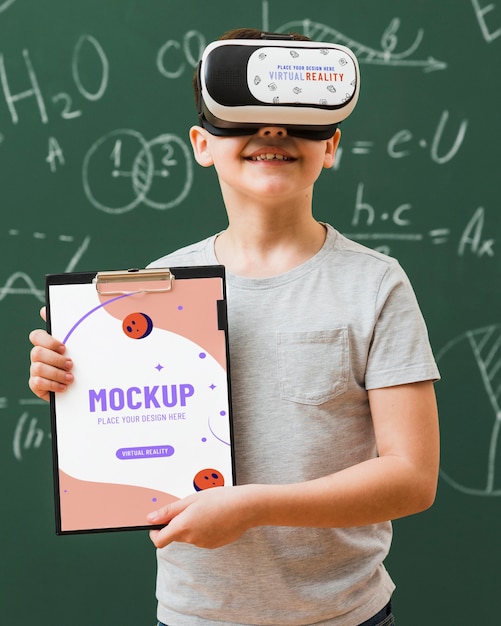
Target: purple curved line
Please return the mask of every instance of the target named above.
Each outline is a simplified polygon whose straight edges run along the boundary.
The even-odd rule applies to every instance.
[[[82,322],[92,314],[101,308],[113,302],[133,294],[123,294],[112,299],[95,307],[88,312],[81,318],[77,321],[69,331],[63,341],[64,345],[71,335]]]
[[[210,416],[208,419],[208,426],[211,433],[215,438],[224,444],[230,446],[230,443],[224,440],[217,436],[213,430],[212,430],[210,422]]]

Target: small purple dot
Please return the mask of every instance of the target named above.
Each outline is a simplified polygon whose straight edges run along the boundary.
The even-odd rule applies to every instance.
[[[199,354],[199,358],[201,359],[205,359],[206,357],[206,353],[202,352]]]
[[[157,498],[155,497],[153,497],[152,500],[152,502],[157,502]]]
[[[222,410],[221,412],[220,410],[220,415],[223,416],[227,415],[226,414],[226,411]]]
[[[205,438],[204,436],[201,440],[202,442],[206,442],[207,440],[206,436]]]
[[[181,305],[180,305],[177,307],[179,311],[183,310],[183,306]]]

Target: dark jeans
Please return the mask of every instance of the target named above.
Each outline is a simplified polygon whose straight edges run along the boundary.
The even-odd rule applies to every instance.
[[[390,601],[384,608],[371,618],[359,625],[362,626],[394,626],[395,622],[392,612],[391,603]]]
[[[367,620],[358,626],[394,626],[395,623],[391,607],[391,601],[384,608],[371,618]],[[168,626],[160,622],[159,621],[157,626]]]

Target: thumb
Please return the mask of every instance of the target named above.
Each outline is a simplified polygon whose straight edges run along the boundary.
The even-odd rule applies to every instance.
[[[178,499],[154,511],[150,512],[147,516],[147,521],[152,524],[165,524],[172,520],[175,516],[181,512],[185,507],[179,504],[182,501]]]

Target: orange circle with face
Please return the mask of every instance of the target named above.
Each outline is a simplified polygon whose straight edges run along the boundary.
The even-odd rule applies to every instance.
[[[122,328],[124,333],[129,337],[135,339],[141,339],[147,337],[151,332],[153,328],[153,323],[151,319],[146,313],[136,312],[128,315],[123,319]]]
[[[193,482],[194,487],[196,491],[199,491],[211,488],[217,487],[224,486],[224,478],[222,474],[218,471],[214,469],[208,468],[200,471],[195,475]]]

